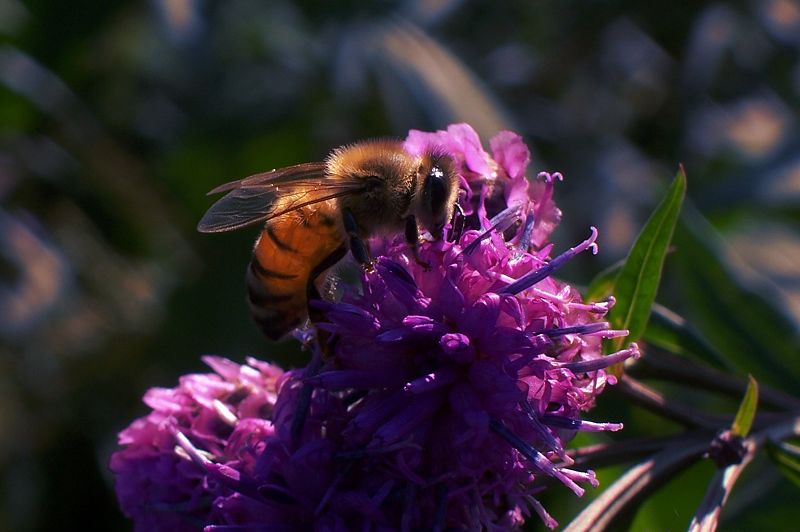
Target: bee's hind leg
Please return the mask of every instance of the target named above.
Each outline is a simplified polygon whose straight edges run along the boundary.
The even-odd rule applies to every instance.
[[[404,234],[406,242],[408,243],[416,263],[423,267],[426,271],[430,269],[430,264],[419,256],[419,235],[417,223],[415,216],[411,215],[406,218],[406,222]]]
[[[343,222],[349,241],[349,248],[355,260],[367,270],[371,270],[373,266],[373,262],[371,258],[368,250],[364,241],[360,236],[358,226],[352,213],[349,209],[345,208],[343,211]]]

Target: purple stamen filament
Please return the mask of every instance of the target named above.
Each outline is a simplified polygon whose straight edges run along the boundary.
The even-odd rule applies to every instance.
[[[542,331],[542,333],[552,338],[572,334],[579,334],[588,335],[608,330],[609,326],[609,322],[597,322],[591,324],[583,325],[579,325],[559,328]]]
[[[501,232],[506,230],[511,224],[517,220],[519,207],[517,206],[513,206],[507,208],[496,215],[490,220],[491,226],[481,234],[473,241],[463,249],[462,253],[466,255],[473,253],[480,243],[491,235],[491,233],[497,230]]]
[[[574,373],[584,373],[603,369],[632,357],[637,359],[640,354],[637,344],[632,343],[629,348],[617,352],[598,359],[575,362],[552,362],[555,366],[568,369]]]
[[[522,277],[515,282],[499,290],[497,294],[517,294],[539,282],[552,274],[559,269],[575,255],[588,249],[592,250],[593,254],[597,252],[597,247],[595,243],[598,233],[596,227],[591,227],[591,233],[590,237],[576,246],[566,251],[549,262],[544,266]]]
[[[526,457],[540,470],[545,473],[558,479],[569,488],[578,496],[583,496],[584,490],[559,470],[539,451],[523,440],[497,420],[494,419],[490,421],[490,428]]]

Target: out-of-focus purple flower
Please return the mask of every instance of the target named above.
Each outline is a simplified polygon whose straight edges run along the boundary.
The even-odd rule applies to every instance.
[[[571,257],[586,250],[596,251],[596,230],[584,241],[552,258],[549,238],[562,215],[553,201],[553,188],[560,175],[541,174],[533,181],[525,176],[531,155],[519,135],[503,131],[490,140],[491,156],[470,125],[458,124],[434,133],[411,131],[404,147],[413,154],[433,149],[451,154],[462,178],[464,230],[451,230],[447,239],[420,244],[418,262],[401,238],[372,242],[378,257],[373,268],[362,275],[362,291],[346,293],[340,302],[313,302],[326,318],[315,326],[324,340],[309,367],[282,375],[271,366],[249,361],[246,367],[211,358],[218,376],[187,376],[176,390],[150,392],[145,399],[155,411],[120,434],[125,448],[112,458],[121,505],[141,529],[205,526],[205,530],[320,530],[515,529],[535,512],[549,528],[557,525],[535,497],[544,487],[539,477],[552,477],[580,496],[584,484],[597,485],[594,473],[572,470],[564,447],[577,431],[619,430],[622,424],[590,422],[580,419],[614,377],[605,368],[639,354],[636,346],[605,356],[601,353],[601,339],[624,335],[602,320],[614,301],[583,302],[575,289],[552,276]],[[244,373],[253,377],[241,392]]]
[[[259,454],[265,438],[273,432],[271,420],[283,371],[274,366],[251,358],[244,366],[219,357],[204,357],[204,361],[214,370],[215,374],[192,374],[181,377],[178,388],[152,388],[143,399],[152,410],[149,415],[135,421],[119,434],[119,444],[124,447],[111,456],[110,467],[116,478],[116,492],[123,512],[134,520],[137,531],[164,531],[197,530],[210,521],[215,498],[222,487],[215,479],[209,477],[181,452],[176,452],[176,434],[182,433],[214,460],[221,463],[243,463]]]

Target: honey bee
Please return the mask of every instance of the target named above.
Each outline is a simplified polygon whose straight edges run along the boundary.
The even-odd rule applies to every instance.
[[[228,192],[208,209],[196,228],[203,233],[227,232],[260,223],[265,223],[255,245],[246,278],[249,305],[254,318],[266,336],[274,340],[280,339],[309,316],[308,301],[319,297],[316,281],[350,251],[355,260],[367,268],[371,260],[364,240],[375,235],[403,232],[415,257],[419,238],[419,226],[427,229],[434,238],[440,238],[445,224],[450,220],[457,200],[459,180],[452,157],[432,149],[420,156],[409,155],[398,140],[371,140],[334,149],[323,162],[304,163],[259,174],[219,186],[208,194]]]

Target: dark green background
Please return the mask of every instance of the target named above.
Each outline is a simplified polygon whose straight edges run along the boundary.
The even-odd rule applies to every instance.
[[[681,161],[689,177],[689,201],[658,299],[687,317],[727,358],[734,372],[755,374],[762,382],[797,391],[800,359],[796,330],[800,313],[800,137],[797,130],[800,89],[800,4],[787,0],[718,3],[542,1],[460,1],[354,2],[228,0],[224,2],[183,0],[76,2],[0,0],[0,432],[0,530],[125,529],[131,525],[118,513],[106,464],[118,431],[146,410],[139,398],[149,386],[173,386],[181,373],[205,371],[198,357],[209,352],[240,360],[251,354],[288,364],[303,363],[296,345],[266,343],[251,324],[243,296],[243,273],[256,231],[211,236],[195,234],[194,225],[211,202],[204,193],[219,183],[271,168],[324,157],[331,147],[370,136],[404,136],[409,128],[432,129],[467,120],[487,139],[500,128],[522,133],[535,153],[529,173],[560,170],[567,178],[555,191],[565,219],[554,238],[556,252],[568,248],[598,226],[601,255],[580,257],[561,274],[578,285],[621,258]],[[729,529],[780,528],[798,516],[797,491],[768,468],[741,483],[722,519]],[[644,506],[634,526],[643,530],[683,529],[689,523],[713,468],[705,462],[679,477]],[[608,392],[589,419],[626,422],[621,438],[671,432],[677,428]],[[542,499],[562,525],[585,503],[557,485]],[[679,399],[712,410],[733,408],[708,396],[680,390]],[[600,471],[604,485],[623,469]]]

